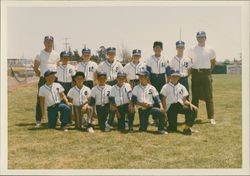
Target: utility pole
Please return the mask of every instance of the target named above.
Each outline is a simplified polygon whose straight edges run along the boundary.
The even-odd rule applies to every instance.
[[[180,27],[179,34],[179,40],[181,40],[182,29]]]
[[[63,43],[65,46],[65,50],[68,51],[68,47],[70,47],[70,43],[68,41],[69,38],[65,37],[67,38],[64,38],[65,42]]]

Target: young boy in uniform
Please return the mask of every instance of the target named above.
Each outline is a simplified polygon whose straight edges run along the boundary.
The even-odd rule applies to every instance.
[[[175,70],[179,70],[181,75],[181,78],[179,79],[179,83],[183,85],[184,85],[188,92],[189,92],[189,89],[188,78],[191,73],[191,69],[192,65],[191,60],[189,57],[184,57],[183,53],[184,53],[185,46],[185,42],[184,42],[180,40],[176,42],[176,45],[177,55],[172,58],[171,63],[171,69]]]
[[[85,80],[84,85],[92,89],[96,80],[96,72],[98,65],[94,62],[90,60],[91,56],[91,50],[87,48],[83,48],[85,49],[82,49],[82,60],[81,62],[77,64],[77,71],[81,71],[82,72],[85,74]]]
[[[172,71],[170,78],[170,81],[164,85],[161,91],[162,99],[162,103],[165,110],[167,114],[169,124],[168,128],[168,132],[176,132],[177,130],[177,116],[180,112],[185,114],[185,124],[183,132],[186,135],[191,135],[192,131],[191,127],[193,126],[194,120],[195,111],[199,110],[198,109],[197,107],[190,103],[187,99],[187,97],[189,94],[185,87],[182,84],[178,83],[178,79],[179,80],[181,76],[179,72],[180,71]]]
[[[62,56],[61,60],[62,64],[57,67],[57,74],[56,72],[57,82],[60,83],[62,85],[65,91],[65,95],[67,95],[68,91],[71,89],[72,85],[72,76],[74,76],[75,72],[75,67],[67,62],[70,60],[71,56],[69,52],[67,52],[65,51],[60,54]]]
[[[159,120],[158,127],[158,132],[161,134],[167,134],[167,133],[164,129],[164,118],[165,120],[164,114],[164,110],[161,102],[159,97],[159,93],[157,91],[155,87],[148,83],[149,76],[149,72],[147,71],[141,71],[139,74],[138,72],[140,84],[134,87],[134,88],[132,92],[132,98],[130,107],[130,111],[134,113],[134,105],[138,105],[139,107],[138,112],[139,110],[139,116],[140,126],[139,131],[143,132],[147,131],[149,114],[150,115],[154,116],[152,117]],[[154,106],[155,104],[159,106],[160,108]]]
[[[133,131],[133,127],[134,113],[131,113],[129,110],[129,105],[132,95],[132,91],[131,87],[129,83],[125,83],[126,79],[126,73],[124,72],[118,72],[117,75],[117,84],[113,86],[112,86],[110,95],[109,99],[110,97],[111,110],[116,112],[116,113],[118,120],[118,130],[120,131],[124,131],[125,129],[125,119],[127,116],[128,122],[128,129],[131,133]]]
[[[82,129],[83,127],[83,115],[86,114],[87,114],[87,131],[91,133],[95,133],[94,132],[92,124],[92,117],[91,108],[89,108],[88,102],[89,102],[91,90],[83,84],[85,79],[85,76],[83,72],[77,72],[74,77],[74,79],[76,83],[76,84],[73,88],[72,87],[68,93],[69,101],[73,103],[73,110],[75,118],[75,127],[78,129]]]
[[[137,49],[134,49],[132,52],[132,61],[128,63],[125,65],[123,70],[127,75],[127,79],[130,84],[132,88],[139,84],[139,81],[137,73],[141,71],[146,70],[146,63],[141,61],[140,62],[141,56],[141,50]]]
[[[61,128],[65,131],[67,131],[67,124],[69,123],[69,119],[71,111],[70,107],[68,107],[73,105],[68,101],[68,100],[64,93],[64,88],[58,83],[53,82],[55,81],[56,77],[55,78],[56,71],[51,70],[47,70],[44,74],[44,77],[46,82],[39,90],[39,94],[40,106],[43,120],[45,117],[45,111],[44,107],[46,106],[47,107],[48,117],[48,128],[54,128],[56,127],[57,117],[58,112],[60,112],[60,114]],[[65,101],[63,103],[62,99],[63,100]]]
[[[90,105],[92,108],[92,110],[95,105],[96,109],[96,110],[98,118],[98,122],[101,130],[104,131],[111,131],[110,126],[107,122],[107,118],[109,114],[110,108],[109,98],[111,87],[111,86],[106,84],[107,78],[107,74],[104,72],[97,72],[97,77],[98,85],[94,86],[91,91],[91,94]]]

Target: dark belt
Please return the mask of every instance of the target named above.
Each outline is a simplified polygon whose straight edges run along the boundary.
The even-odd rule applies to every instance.
[[[192,70],[192,73],[211,73],[211,69],[196,69],[192,68],[191,72]]]

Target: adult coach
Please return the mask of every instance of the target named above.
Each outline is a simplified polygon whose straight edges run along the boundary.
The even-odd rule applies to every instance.
[[[192,93],[192,104],[193,104],[198,107],[199,103],[199,100],[203,100],[206,102],[206,106],[208,119],[210,119],[210,123],[214,125],[216,124],[215,120],[214,111],[214,106],[212,88],[212,78],[211,73],[216,64],[216,55],[214,50],[206,45],[205,46],[206,38],[206,33],[203,31],[199,31],[201,32],[197,32],[196,39],[197,37],[198,44],[190,48],[188,55],[191,58],[192,62],[192,68],[191,72],[192,78],[192,83],[191,87]],[[196,112],[195,118],[197,118],[197,114]]]
[[[54,38],[51,36],[45,36],[44,39],[44,44],[45,48],[38,53],[35,58],[34,61],[34,66],[33,68],[36,74],[36,76],[39,76],[40,78],[38,84],[38,90],[39,92],[39,88],[45,84],[45,81],[44,74],[47,70],[51,69],[56,70],[58,65],[59,65],[60,58],[59,54],[55,51],[54,50]],[[39,100],[39,96],[37,96],[36,113],[35,117],[36,119],[36,125],[35,127],[39,128],[41,125],[41,117],[42,117]]]

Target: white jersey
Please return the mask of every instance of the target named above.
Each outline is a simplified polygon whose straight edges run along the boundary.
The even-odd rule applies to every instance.
[[[76,75],[75,74],[75,67],[73,65],[69,64],[65,65],[61,65],[57,67],[57,72],[55,76],[57,77],[57,79],[59,82],[70,83],[72,82],[72,76]]]
[[[84,73],[85,75],[86,82],[87,81],[94,81],[94,74],[96,71],[98,66],[97,63],[96,63],[92,61],[85,62],[83,61],[79,63],[78,62],[76,70]]]
[[[64,92],[64,88],[60,85],[62,84],[56,83],[54,83],[50,86],[49,86],[45,84],[41,87],[39,89],[39,97],[45,97],[45,106],[48,107],[53,105],[57,103],[60,103],[62,99],[61,100],[60,93]]]
[[[117,78],[117,74],[118,72],[123,70],[123,67],[121,63],[115,60],[111,65],[107,60],[105,61],[104,61],[101,63],[100,64],[97,69],[97,72],[103,71],[107,73],[107,81],[112,81],[116,79]]]
[[[97,85],[92,88],[91,93],[91,99],[92,97],[95,101],[95,104],[98,105],[104,106],[105,104],[109,103],[109,99],[111,88],[111,86],[106,84],[105,86],[101,86]]]
[[[183,98],[188,96],[189,94],[187,90],[182,84],[178,83],[175,85],[174,85],[170,82],[166,84],[162,87],[160,94],[166,97],[166,110],[168,110],[171,105],[171,104],[179,102],[179,103],[184,104],[183,102]]]
[[[130,84],[126,83],[124,83],[124,85],[120,87],[116,84],[117,85],[112,86],[110,94],[110,97],[114,98],[116,106],[125,105],[123,104],[128,104],[130,102],[132,89],[131,88]]]
[[[128,63],[124,66],[123,72],[124,71],[127,75],[127,77],[128,81],[136,79],[138,79],[138,75],[135,75],[138,73],[144,70],[146,70],[146,63],[144,62],[140,62],[137,64],[135,64],[132,62]]]
[[[88,99],[90,96],[91,92],[90,88],[87,87],[83,85],[84,86],[80,89],[76,86],[75,86],[69,90],[68,94],[66,95],[70,98],[73,99],[73,105],[79,106],[84,104],[89,101],[88,100]]]
[[[151,105],[152,105],[156,102],[154,102],[154,97],[159,96],[159,94],[156,89],[155,87],[150,84],[145,85],[147,86],[143,86],[140,84],[134,87],[132,92],[132,96],[135,96],[137,98],[137,102],[142,103],[147,103]]]
[[[192,68],[197,69],[209,69],[211,68],[211,64],[210,62],[211,60],[216,58],[216,56],[215,51],[211,48],[207,46],[203,47],[201,47],[197,45],[196,45],[192,47],[191,47],[188,53],[188,58],[189,56],[192,60]]]
[[[171,65],[170,66],[172,69],[180,71],[181,76],[184,77],[188,76],[188,70],[191,69],[192,65],[191,60],[189,57],[179,58],[178,56],[174,56],[171,61]]]
[[[50,69],[52,70],[56,70],[57,68],[57,64],[60,60],[60,56],[59,55],[56,51],[52,50],[53,51],[49,53],[44,50],[41,50],[40,53],[37,54],[35,58],[35,60],[39,61],[40,63],[40,69],[41,75],[39,76],[43,77],[45,72]]]
[[[151,68],[150,69],[149,71],[154,74],[161,74],[166,73],[166,69],[169,65],[169,62],[165,57],[161,56],[159,58],[154,55],[151,56],[151,57],[147,59],[146,63],[147,67]]]

